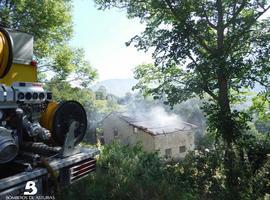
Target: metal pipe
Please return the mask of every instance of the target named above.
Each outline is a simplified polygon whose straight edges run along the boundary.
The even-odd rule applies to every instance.
[[[10,161],[14,159],[17,155],[18,151],[18,147],[16,144],[15,140],[12,136],[12,131],[7,129],[3,127],[0,127],[0,164],[9,162]]]

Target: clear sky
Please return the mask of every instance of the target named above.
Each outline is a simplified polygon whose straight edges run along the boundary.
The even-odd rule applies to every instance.
[[[74,26],[74,38],[71,43],[74,46],[84,48],[86,55],[86,59],[90,62],[92,66],[98,70],[99,74],[99,80],[119,78],[133,78],[133,70],[136,65],[143,63],[147,63],[151,62],[151,55],[143,52],[139,52],[133,47],[126,47],[125,44],[129,39],[143,31],[144,27],[138,20],[128,19],[127,18],[124,12],[116,9],[101,11],[96,8],[92,0],[74,0],[73,18]]]
[[[126,14],[122,11],[115,9],[100,11],[95,6],[93,0],[74,0],[73,18],[74,26],[74,38],[71,43],[75,46],[83,48],[86,53],[86,58],[99,73],[99,80],[119,78],[133,78],[133,70],[136,65],[143,63],[148,63],[152,61],[150,53],[146,54],[143,52],[139,52],[133,47],[126,47],[124,43],[137,34],[141,33],[144,29],[144,25],[140,24],[139,20],[131,19],[127,19]],[[265,16],[265,17],[270,15],[269,11]]]

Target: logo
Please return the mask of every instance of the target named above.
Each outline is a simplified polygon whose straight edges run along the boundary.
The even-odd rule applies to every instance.
[[[34,181],[29,181],[26,183],[24,195],[35,195],[37,192],[37,188]]]

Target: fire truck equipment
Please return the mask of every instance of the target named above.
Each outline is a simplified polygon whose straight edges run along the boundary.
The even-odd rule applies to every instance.
[[[34,181],[37,189],[36,198],[43,197],[42,195],[54,195],[56,191],[52,183],[61,187],[65,187],[95,171],[96,163],[94,157],[99,154],[98,149],[91,147],[83,147],[78,145],[82,140],[85,134],[87,126],[87,118],[85,110],[80,103],[73,101],[53,102],[52,93],[45,90],[42,84],[37,82],[37,62],[33,60],[33,36],[26,33],[0,27],[0,199],[5,199],[8,197],[22,197],[26,184],[30,181]]]
[[[66,136],[69,131],[71,124],[75,121],[78,125],[74,130],[74,145],[80,144],[85,134],[87,126],[87,118],[86,113],[81,104],[75,101],[66,101],[59,103],[52,101],[52,94],[44,89],[43,85],[37,82],[37,71],[35,62],[33,62],[33,36],[17,31],[7,29],[0,27],[0,111],[1,115],[0,122],[0,163],[8,162],[15,158],[17,154],[21,150],[24,143],[31,142],[40,142],[52,146],[64,146]]]

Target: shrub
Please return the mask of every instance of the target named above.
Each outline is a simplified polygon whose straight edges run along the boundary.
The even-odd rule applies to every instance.
[[[124,146],[117,143],[113,143],[104,147],[98,160],[96,173],[82,180],[66,189],[59,195],[59,199],[138,199],[196,199],[192,193],[192,189],[181,184],[179,184],[178,176],[175,176],[176,167],[165,164],[163,160],[158,157],[157,153],[150,153],[144,152],[139,144],[132,147],[128,146]]]
[[[140,144],[133,146],[122,145],[118,143],[104,146],[97,161],[97,171],[93,174],[66,189],[59,195],[59,199],[96,199],[100,200],[111,199],[134,199],[139,200],[143,199],[152,200],[163,200],[178,199],[182,200],[205,199],[226,199],[226,195],[228,191],[225,185],[225,179],[223,163],[223,153],[225,152],[220,149],[213,149],[209,151],[201,151],[198,153],[190,152],[183,161],[177,163],[173,162],[169,163],[159,158],[157,153],[148,153],[143,151]],[[239,192],[242,199],[262,199],[266,193],[270,192],[269,188],[270,184],[269,179],[270,162],[266,161],[264,165],[254,175],[248,162],[242,163],[241,173],[239,175],[239,179],[241,187]]]

